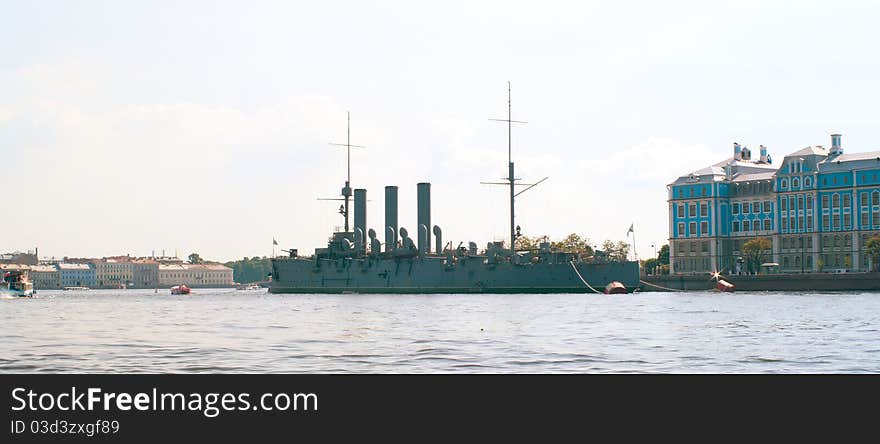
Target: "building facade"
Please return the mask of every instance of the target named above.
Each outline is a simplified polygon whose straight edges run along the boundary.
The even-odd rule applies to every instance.
[[[132,277],[131,288],[156,288],[158,285],[158,269],[159,263],[150,259],[134,259],[130,262]]]
[[[91,264],[75,263],[60,263],[56,265],[59,274],[59,278],[61,287],[95,287],[95,269]]]
[[[233,277],[233,269],[220,264],[161,264],[159,267],[159,285],[163,287],[169,287],[183,284],[192,287],[229,287],[234,284]]]
[[[717,272],[732,273],[747,271],[742,248],[747,241],[761,237],[771,240],[771,247],[766,253],[766,263],[783,272],[866,271],[876,268],[863,249],[868,239],[880,232],[880,152],[844,154],[840,134],[833,134],[830,149],[819,146],[806,147],[787,155],[777,167],[764,146],[760,146],[760,156],[753,160],[747,147],[734,144],[733,156],[721,162],[680,177],[668,185],[670,272],[678,274]]]
[[[96,278],[96,285],[100,288],[124,288],[133,285],[133,269],[131,261],[124,257],[119,258],[104,258],[93,262],[95,268]]]
[[[60,289],[62,287],[58,270],[55,265],[34,265],[30,267],[30,278],[36,290]]]

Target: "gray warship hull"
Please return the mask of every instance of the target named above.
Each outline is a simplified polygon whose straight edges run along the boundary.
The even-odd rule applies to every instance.
[[[618,280],[631,291],[639,286],[639,270],[637,262],[587,263],[531,263],[517,264],[509,262],[490,264],[480,257],[462,258],[452,265],[445,264],[443,258],[433,257],[416,259],[348,258],[317,261],[305,258],[273,258],[273,279],[269,288],[270,293],[399,293],[422,294],[457,293],[592,293],[603,290],[608,283]],[[590,285],[585,285],[581,277]]]

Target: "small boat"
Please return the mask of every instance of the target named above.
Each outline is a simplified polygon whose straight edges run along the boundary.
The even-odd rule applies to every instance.
[[[33,288],[33,284],[29,281],[26,273],[20,270],[12,270],[4,273],[3,280],[0,284],[0,294],[9,295],[19,297],[28,297],[33,296],[34,292]]]
[[[189,294],[191,289],[184,284],[180,285],[179,285],[171,287],[171,294],[174,295],[182,295]]]
[[[613,281],[606,285],[604,292],[606,294],[627,294],[627,289],[621,282],[617,281]]]
[[[254,283],[254,284],[241,285],[236,288],[239,290],[243,290],[247,291],[252,290],[260,290],[263,288],[258,284]]]
[[[727,281],[723,279],[719,279],[717,283],[716,284],[716,288],[718,291],[725,292],[734,292],[735,288],[735,286]]]

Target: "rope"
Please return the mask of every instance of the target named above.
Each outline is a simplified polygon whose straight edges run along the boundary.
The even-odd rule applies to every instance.
[[[688,290],[681,289],[677,289],[666,287],[665,287],[647,282],[643,280],[640,280],[640,283],[663,290],[677,292],[686,291]]]
[[[575,272],[578,277],[588,288],[596,293],[601,294],[603,293],[598,291],[590,285],[581,275],[577,269],[574,263],[574,261],[571,261],[569,262],[572,268]]]

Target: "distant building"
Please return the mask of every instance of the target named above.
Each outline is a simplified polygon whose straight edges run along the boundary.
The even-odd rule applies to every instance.
[[[95,267],[96,277],[96,286],[103,288],[119,288],[132,285],[134,280],[133,267],[130,259],[124,256],[115,258],[106,258],[93,261]]]
[[[234,284],[233,277],[233,269],[219,264],[161,264],[159,267],[159,285],[163,287],[170,287],[176,285],[184,284],[191,287],[229,287]]]
[[[26,253],[19,252],[7,253],[0,254],[0,262],[9,263],[21,264],[26,265],[36,265],[38,262],[36,253],[30,251]]]
[[[36,290],[57,289],[62,288],[61,284],[59,271],[55,265],[34,265],[30,267],[30,278]]]
[[[93,287],[96,285],[95,280],[95,269],[91,264],[73,263],[61,263],[57,265],[61,287],[71,287],[76,286]]]
[[[748,148],[735,143],[733,157],[680,177],[668,186],[670,254],[670,272],[675,274],[746,271],[742,249],[746,241],[759,237],[771,239],[772,248],[767,254],[766,263],[777,264],[780,272],[864,271],[876,268],[864,250],[867,240],[880,232],[880,151],[844,155],[839,134],[833,134],[830,149],[819,146],[811,146],[790,153],[775,167],[765,147],[761,146],[759,158],[753,159]]]
[[[148,259],[134,259],[130,262],[132,277],[131,284],[131,288],[154,288],[158,286],[158,262]]]

